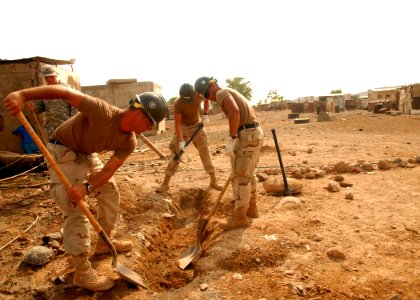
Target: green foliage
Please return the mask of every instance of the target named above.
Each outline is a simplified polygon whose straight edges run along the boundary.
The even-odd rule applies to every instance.
[[[250,101],[252,98],[253,89],[250,86],[250,81],[244,81],[244,77],[236,77],[232,79],[226,79],[226,85],[231,88],[234,89],[240,93],[246,98]]]
[[[332,94],[341,94],[342,92],[342,90],[340,89],[336,89],[338,90],[333,90],[329,93]]]
[[[167,101],[167,105],[173,105],[175,101],[177,98],[178,97],[172,97]]]
[[[278,90],[270,90],[267,95],[265,99],[264,98],[264,103],[270,103],[276,101],[284,101],[284,97],[279,95],[277,91]]]

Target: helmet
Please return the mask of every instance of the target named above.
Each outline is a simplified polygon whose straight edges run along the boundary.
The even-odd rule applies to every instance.
[[[58,74],[56,68],[50,65],[44,65],[41,70],[40,76],[42,77],[53,76],[57,76]]]
[[[205,92],[209,84],[213,78],[214,77],[208,77],[202,76],[204,77],[199,77],[196,81],[194,86],[196,91],[201,94],[204,95]]]
[[[160,122],[164,119],[167,114],[168,110],[166,101],[163,96],[153,92],[145,92],[138,95],[134,99],[130,100],[130,109],[140,109],[152,120],[154,125],[158,124]]]
[[[192,103],[194,101],[195,93],[194,87],[190,84],[189,83],[185,83],[181,85],[179,92],[180,98],[186,102]]]

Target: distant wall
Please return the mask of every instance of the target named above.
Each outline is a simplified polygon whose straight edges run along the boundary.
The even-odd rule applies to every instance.
[[[134,98],[136,94],[140,94],[144,92],[155,92],[161,94],[162,91],[161,86],[153,82],[145,81],[139,82],[135,79],[111,79],[107,81],[106,85],[86,86],[82,86],[82,92],[92,96],[100,98],[104,100],[113,105],[123,109],[127,108],[130,100]],[[165,120],[161,121],[154,130],[148,132],[144,135],[152,135],[159,134],[165,132]]]

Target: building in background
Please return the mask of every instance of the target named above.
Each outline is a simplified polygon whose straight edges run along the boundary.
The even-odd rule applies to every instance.
[[[33,57],[14,60],[10,60],[0,59],[0,99],[4,98],[10,93],[17,90],[43,85],[43,79],[39,76],[42,68],[46,64],[52,65],[56,67],[60,73],[58,78],[61,82],[65,82],[74,88],[80,90],[80,82],[79,75],[73,71],[73,67],[75,60],[60,60],[37,56]],[[0,132],[0,151],[8,151],[12,152],[23,153],[21,146],[20,138],[11,132],[20,125],[17,119],[9,115],[4,106],[3,101],[0,101],[0,117],[1,121]],[[35,124],[35,120],[33,120],[33,116],[29,111],[25,110],[23,112],[32,124]]]

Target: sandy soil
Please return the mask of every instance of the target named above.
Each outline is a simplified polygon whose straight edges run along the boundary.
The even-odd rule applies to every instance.
[[[2,182],[0,193],[0,248],[18,236],[15,241],[3,248],[0,258],[3,272],[0,276],[0,298],[7,299],[329,299],[420,299],[420,208],[420,163],[414,159],[420,155],[420,117],[396,116],[358,111],[338,113],[332,122],[317,122],[315,114],[301,114],[311,120],[306,124],[296,124],[287,117],[290,111],[258,112],[266,135],[258,169],[261,180],[282,176],[271,129],[276,131],[287,176],[291,180],[298,169],[304,178],[298,179],[303,185],[302,193],[295,195],[302,201],[300,205],[281,205],[282,196],[267,193],[260,181],[259,218],[253,220],[249,228],[224,232],[216,225],[232,212],[231,187],[227,190],[207,227],[203,256],[183,270],[177,266],[177,261],[183,252],[195,243],[195,236],[200,218],[208,213],[219,194],[214,189],[208,189],[209,177],[203,170],[197,151],[192,145],[186,151],[179,171],[173,179],[169,194],[156,194],[155,189],[164,177],[163,172],[167,163],[144,145],[133,154],[116,175],[121,192],[121,216],[119,220],[118,236],[132,240],[135,246],[132,252],[118,255],[118,260],[143,276],[150,286],[148,290],[135,286],[120,278],[112,269],[110,256],[92,257],[93,267],[116,278],[115,288],[103,293],[95,293],[72,286],[73,265],[60,244],[52,261],[40,268],[23,263],[23,255],[30,247],[44,244],[41,237],[60,230],[62,215],[48,193],[48,173],[29,174],[14,181]],[[228,159],[223,153],[227,135],[227,120],[213,114],[207,127],[211,152],[221,185],[229,176]],[[325,189],[337,174],[333,171],[340,161],[350,166],[342,175],[348,187],[341,187],[337,193]],[[149,139],[165,153],[169,154],[168,146],[173,130],[173,121],[167,121],[168,132]],[[389,161],[390,170],[379,169],[380,161]],[[95,214],[95,198],[89,198],[88,205]],[[363,164],[372,166],[372,171],[361,168]],[[25,231],[36,220],[35,225]]]

